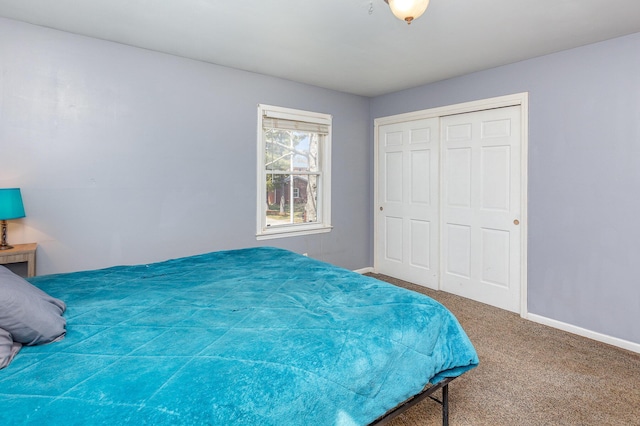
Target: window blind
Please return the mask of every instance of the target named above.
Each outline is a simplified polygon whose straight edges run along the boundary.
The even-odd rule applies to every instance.
[[[329,134],[329,126],[325,124],[303,121],[292,120],[281,118],[272,118],[264,116],[262,123],[264,129],[278,129],[325,134]]]

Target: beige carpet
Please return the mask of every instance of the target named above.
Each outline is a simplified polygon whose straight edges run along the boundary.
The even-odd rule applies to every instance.
[[[640,425],[640,354],[631,352],[525,320],[518,315],[447,293],[434,291],[382,275],[368,275],[426,294],[442,303],[454,313],[475,346],[480,359],[480,366],[450,383],[450,425]],[[441,425],[440,405],[427,399],[388,423],[394,426]]]

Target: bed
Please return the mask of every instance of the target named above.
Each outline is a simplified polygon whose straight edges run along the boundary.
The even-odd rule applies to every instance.
[[[282,249],[263,247],[210,253],[156,263],[36,277],[28,279],[34,286],[66,303],[66,337],[54,343],[23,347],[8,366],[0,371],[0,424],[97,424],[174,425],[180,424],[305,425],[362,425],[385,422],[403,408],[441,388],[445,406],[447,383],[479,364],[476,351],[454,316],[443,306],[429,297]]]

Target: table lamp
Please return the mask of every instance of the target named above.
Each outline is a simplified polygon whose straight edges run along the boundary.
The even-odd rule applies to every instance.
[[[13,248],[12,246],[8,245],[6,240],[7,228],[7,220],[21,218],[25,217],[25,213],[20,190],[19,188],[0,188],[0,210],[1,232],[0,250],[5,250]]]

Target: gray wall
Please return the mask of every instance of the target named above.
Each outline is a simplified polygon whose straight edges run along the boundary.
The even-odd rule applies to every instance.
[[[640,255],[640,200],[640,34],[629,36],[380,97],[368,99],[37,27],[0,18],[0,187],[21,186],[28,218],[10,222],[10,243],[39,241],[38,270],[40,274],[152,261],[215,250],[269,244],[291,249],[352,269],[372,266],[373,118],[525,91],[530,92],[529,183],[529,312],[640,344],[640,281],[633,266]],[[334,116],[333,151],[333,233],[259,242],[255,241],[256,104],[263,103],[330,113]]]
[[[372,118],[520,92],[529,92],[529,165],[528,312],[640,344],[640,276],[636,269],[640,253],[640,91],[640,33],[616,39],[481,72],[373,99],[370,106]]]
[[[273,244],[353,269],[370,266],[371,229],[367,217],[371,205],[369,99],[48,29],[0,18],[0,187],[21,187],[27,218],[9,222],[9,243],[38,241],[37,266],[39,274],[89,269],[125,263],[143,263],[216,250]],[[256,219],[257,103],[269,104],[334,114],[332,215],[334,230],[327,234],[256,242],[255,235]]]

